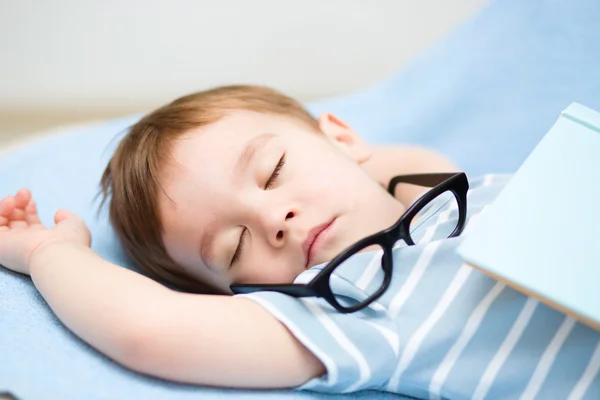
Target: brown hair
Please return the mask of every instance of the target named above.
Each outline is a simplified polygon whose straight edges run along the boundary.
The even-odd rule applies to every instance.
[[[162,225],[158,208],[158,196],[160,187],[161,170],[169,154],[172,141],[192,129],[212,124],[224,116],[228,110],[238,109],[289,116],[306,124],[315,130],[319,130],[317,121],[299,102],[270,88],[259,86],[238,85],[220,87],[184,96],[148,114],[131,127],[121,141],[106,168],[101,179],[102,205],[110,196],[109,211],[110,220],[127,253],[133,260],[151,278],[166,282],[186,291],[201,293],[217,293],[216,289],[190,276],[168,255],[162,239]]]

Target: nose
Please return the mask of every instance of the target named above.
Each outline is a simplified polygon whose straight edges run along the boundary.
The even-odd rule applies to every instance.
[[[261,217],[261,225],[268,243],[272,246],[278,248],[284,245],[289,235],[289,228],[291,220],[296,217],[296,213],[292,210],[288,208],[280,209],[267,209],[260,213]]]

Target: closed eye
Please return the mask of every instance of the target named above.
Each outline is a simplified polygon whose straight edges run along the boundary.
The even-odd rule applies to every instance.
[[[246,237],[248,233],[248,229],[244,228],[240,236],[239,240],[238,245],[230,262],[230,268],[234,266],[236,264],[240,257],[244,246],[245,240]]]
[[[265,190],[266,190],[270,189],[279,175],[286,161],[286,157],[285,153],[284,153],[275,167],[265,186]]]
[[[272,187],[280,173],[286,161],[286,157],[284,153],[276,165],[274,169],[265,186],[265,191]],[[238,245],[230,262],[230,268],[234,266],[240,258],[242,251],[244,247],[245,239],[248,233],[248,229],[244,228],[240,236],[239,240]]]

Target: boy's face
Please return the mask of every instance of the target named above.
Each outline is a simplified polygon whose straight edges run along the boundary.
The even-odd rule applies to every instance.
[[[228,292],[230,283],[291,283],[303,270],[328,261],[357,240],[391,225],[405,209],[364,171],[360,164],[368,159],[370,150],[354,131],[332,115],[324,114],[319,121],[323,134],[315,132],[301,122],[282,116],[240,110],[231,112],[216,123],[187,133],[174,142],[169,164],[161,181],[164,192],[159,202],[165,246],[172,258],[199,279]]]

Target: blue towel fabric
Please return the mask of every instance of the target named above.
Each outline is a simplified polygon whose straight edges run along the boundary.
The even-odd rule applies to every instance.
[[[372,143],[411,143],[432,147],[447,154],[472,176],[490,172],[514,172],[564,108],[574,100],[600,110],[600,23],[600,4],[595,0],[574,0],[567,2],[556,0],[496,0],[397,74],[376,86],[362,92],[309,105],[311,112],[331,111],[341,116]],[[148,377],[124,369],[92,349],[69,332],[53,315],[28,278],[0,268],[0,393],[6,390],[23,399],[184,399],[202,396],[214,398],[282,399],[353,398],[364,399],[403,398],[395,395],[369,391],[336,396],[309,392],[229,390],[177,384]],[[115,135],[136,121],[139,115],[65,130],[62,134],[44,138],[4,155],[0,160],[0,197],[13,193],[21,187],[29,187],[37,200],[42,221],[50,225],[55,209],[64,207],[80,214],[93,232],[93,249],[110,261],[132,268],[116,239],[104,212],[97,216],[95,196],[100,175],[116,143]]]

